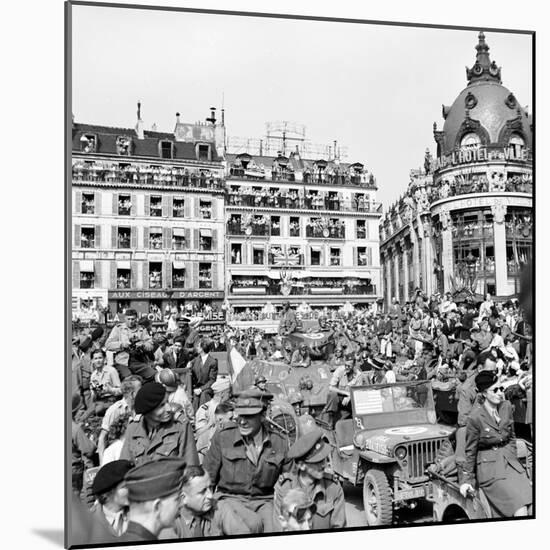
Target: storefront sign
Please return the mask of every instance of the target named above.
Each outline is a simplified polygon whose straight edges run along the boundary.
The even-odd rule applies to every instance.
[[[449,155],[443,156],[438,158],[433,161],[432,166],[433,170],[438,170],[446,167],[475,162],[484,162],[497,160],[508,161],[517,161],[526,162],[529,158],[529,151],[525,148],[519,150],[514,147],[510,147],[499,149],[488,149],[484,147],[478,148],[462,149]]]
[[[432,215],[437,214],[444,209],[447,210],[456,210],[474,208],[480,208],[489,207],[497,205],[516,206],[526,207],[528,208],[532,207],[532,200],[525,197],[507,196],[503,196],[499,194],[490,194],[486,193],[482,195],[469,198],[457,199],[453,197],[447,200],[443,203],[433,208]]]
[[[109,291],[108,296],[110,300],[137,300],[160,299],[174,300],[183,299],[223,299],[224,295],[223,291],[209,290],[123,290],[117,290],[115,291]]]

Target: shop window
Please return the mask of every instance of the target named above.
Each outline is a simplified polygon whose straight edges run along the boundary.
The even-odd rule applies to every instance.
[[[81,227],[81,248],[95,248],[95,227]]]
[[[202,219],[211,219],[212,217],[212,202],[210,201],[202,200],[201,198],[199,205],[200,211],[200,215]]]
[[[321,250],[319,249],[313,249],[312,247],[311,252],[311,265],[314,266],[320,266],[321,264]]]
[[[159,262],[149,262],[149,287],[152,289],[162,289],[162,264]]]
[[[172,275],[172,287],[175,288],[181,289],[185,287],[185,269],[179,269],[173,268]]]
[[[289,229],[290,227],[289,233],[290,237],[300,237],[300,218],[298,217],[290,217],[289,224]]]
[[[149,215],[152,217],[161,217],[162,215],[162,197],[160,196],[151,196],[150,199],[150,211]]]
[[[125,216],[131,214],[131,209],[132,205],[131,200],[131,195],[122,195],[122,194],[118,196],[118,215]]]
[[[153,314],[157,318],[162,315],[162,300],[158,299],[151,299],[149,303],[149,314]]]
[[[162,249],[163,245],[162,232],[158,231],[151,231],[149,235],[149,248],[152,249]]]
[[[263,248],[255,248],[253,251],[253,264],[256,265],[263,265],[265,261],[265,253]]]
[[[212,288],[212,263],[199,263],[199,288],[208,289]]]
[[[366,220],[357,220],[356,225],[356,238],[359,239],[366,239],[367,237],[367,231]]]
[[[184,235],[174,235],[172,239],[173,249],[178,250],[182,250],[186,248],[186,244],[185,237]]]
[[[160,144],[160,148],[161,158],[166,159],[172,159],[173,157],[173,143],[170,141],[161,141]]]
[[[238,243],[232,243],[231,246],[231,264],[238,265],[242,264],[242,244]]]
[[[117,273],[116,288],[119,289],[129,289],[131,285],[130,283],[131,279],[131,274],[129,269],[121,269],[117,269]]]
[[[330,265],[333,266],[340,266],[341,264],[341,250],[338,248],[330,248]]]
[[[80,274],[80,288],[83,289],[90,289],[94,288],[94,282],[95,276],[93,272],[87,272],[81,271]]]
[[[116,303],[116,313],[119,315],[124,315],[126,311],[126,310],[130,308],[130,301],[128,300],[117,300]]]
[[[82,195],[81,210],[82,214],[95,214],[95,195],[92,193],[83,193]]]
[[[173,201],[173,217],[183,218],[184,216],[185,200],[182,198],[174,198]]]
[[[128,227],[117,227],[117,247],[121,249],[129,249],[131,246],[131,229]]]

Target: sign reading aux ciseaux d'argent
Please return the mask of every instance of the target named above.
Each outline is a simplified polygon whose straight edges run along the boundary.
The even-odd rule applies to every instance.
[[[525,162],[529,160],[529,152],[527,148],[522,148],[520,150],[513,146],[505,148],[488,148],[484,147],[476,148],[465,148],[447,155],[435,159],[432,164],[432,169],[436,170],[450,166],[475,162],[500,161],[516,161]]]

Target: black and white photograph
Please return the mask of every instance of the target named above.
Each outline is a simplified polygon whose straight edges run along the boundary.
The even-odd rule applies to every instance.
[[[129,546],[138,543],[273,536],[355,529],[369,530],[448,524],[447,537],[459,524],[535,518],[534,342],[535,146],[535,41],[533,29],[480,25],[473,12],[469,25],[459,27],[293,15],[204,11],[163,6],[134,6],[73,1],[65,3],[67,71],[66,126],[66,246],[68,325],[66,376],[66,547]],[[313,544],[308,537],[292,537],[293,544]]]

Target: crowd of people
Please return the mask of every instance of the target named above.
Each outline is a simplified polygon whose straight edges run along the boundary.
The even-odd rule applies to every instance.
[[[494,517],[529,515],[533,492],[527,472],[516,456],[513,403],[519,399],[527,403],[523,424],[530,425],[533,386],[531,320],[516,299],[498,303],[488,294],[480,303],[468,298],[456,303],[451,294],[428,296],[417,290],[413,299],[403,305],[394,300],[386,313],[367,306],[314,311],[305,303],[295,311],[287,301],[279,314],[278,334],[268,334],[257,327],[235,328],[229,320],[205,337],[199,332],[200,318],[187,317],[189,310],[171,310],[166,326],[159,329],[130,309],[125,311],[125,320],[107,331],[98,326],[84,331],[73,339],[72,384],[72,435],[73,535],[82,543],[122,542],[346,527],[343,489],[330,472],[330,446],[321,427],[314,425],[291,442],[268,419],[271,396],[259,377],[250,387],[233,395],[231,373],[220,373],[214,352],[238,352],[245,361],[258,360],[286,363],[290,369],[301,369],[321,360],[331,372],[326,403],[318,415],[322,425],[332,427],[352,414],[349,391],[354,385],[388,384],[405,381],[430,380],[454,394],[457,404],[456,430],[449,446],[461,493],[466,496],[475,486],[483,488]],[[291,336],[297,333],[324,336],[296,342]],[[437,470],[445,462],[438,459],[430,468]]]

